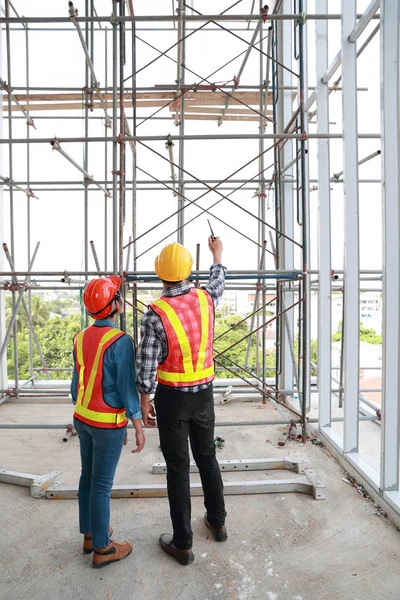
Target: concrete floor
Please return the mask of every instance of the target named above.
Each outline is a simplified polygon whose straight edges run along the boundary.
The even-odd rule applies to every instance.
[[[326,501],[316,501],[310,496],[295,493],[226,497],[229,540],[219,545],[210,538],[202,520],[204,512],[202,498],[194,498],[192,505],[195,563],[184,568],[162,552],[158,545],[158,535],[170,531],[167,499],[112,500],[112,522],[116,539],[129,539],[135,544],[132,555],[122,562],[98,571],[90,569],[91,559],[80,552],[81,537],[77,530],[77,501],[33,500],[26,489],[0,483],[0,599],[5,600],[73,600],[77,599],[136,600],[329,600],[400,600],[400,534],[387,519],[377,514],[374,505],[360,496],[355,489],[342,481],[343,471],[324,448],[291,442],[286,449],[274,448],[280,432],[278,426],[254,427],[221,427],[215,432],[226,439],[225,448],[217,452],[220,459],[294,456],[304,459],[326,485]],[[76,485],[79,477],[79,447],[76,437],[63,444],[61,430],[23,431],[2,430],[0,437],[0,466],[6,469],[40,474],[60,469],[62,483]],[[116,484],[151,483],[164,480],[164,476],[150,474],[151,463],[162,460],[156,431],[148,431],[146,447],[140,455],[132,455],[133,433],[123,452],[116,476]],[[35,422],[64,423],[72,420],[70,404],[6,404],[0,407],[0,422]],[[217,420],[260,419],[279,418],[274,409],[253,403],[235,402],[216,408]],[[282,472],[247,473],[253,479],[282,477]],[[226,480],[244,479],[241,473],[223,473]]]

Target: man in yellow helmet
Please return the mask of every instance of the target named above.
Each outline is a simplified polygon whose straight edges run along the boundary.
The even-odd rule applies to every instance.
[[[167,483],[173,534],[162,534],[159,541],[163,550],[185,565],[193,563],[192,542],[188,439],[199,470],[203,488],[206,513],[204,518],[206,526],[210,529],[216,541],[225,541],[227,537],[225,522],[226,515],[221,474],[216,457],[214,439],[214,406],[212,382],[214,378],[213,345],[215,308],[223,293],[225,280],[225,269],[221,263],[223,247],[219,238],[210,237],[208,242],[213,258],[209,281],[203,289],[191,287],[187,279],[192,269],[192,256],[181,244],[173,243],[165,247],[155,261],[155,272],[163,282],[164,288],[161,298],[153,303],[142,319],[141,328],[141,339],[137,354],[137,386],[140,393],[143,421],[146,426],[154,426],[154,410],[150,403],[150,394],[154,391],[156,377],[158,383],[155,394],[155,403],[161,448],[167,464]]]

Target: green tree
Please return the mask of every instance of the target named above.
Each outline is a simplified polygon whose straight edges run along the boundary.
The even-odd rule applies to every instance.
[[[43,327],[47,322],[49,318],[49,314],[50,312],[48,307],[46,303],[38,296],[34,295],[31,300],[31,316],[32,322],[34,327]]]
[[[31,316],[33,327],[39,327],[44,326],[48,320],[50,312],[49,309],[48,304],[44,302],[39,296],[33,295],[31,299]],[[17,331],[20,332],[27,330],[29,326],[28,323],[28,319],[25,310],[21,304],[19,308],[16,321],[17,325]],[[10,322],[13,314],[12,297],[8,296],[6,299],[6,327]],[[25,300],[27,307],[28,305],[28,299]]]
[[[18,310],[16,321],[17,332],[21,331],[25,328],[26,318],[25,312],[21,304]],[[10,296],[6,296],[6,302],[5,304],[6,308],[5,312],[6,322],[6,328],[8,328],[12,318],[13,314],[12,297]]]
[[[311,339],[310,344],[310,351],[311,355],[310,357],[311,363],[316,364],[317,364],[318,358],[318,344],[317,340]],[[296,364],[298,364],[299,348],[298,344],[299,340],[298,336],[297,334],[295,339],[294,346],[294,351],[296,359]],[[317,371],[315,367],[311,367],[311,375],[316,375]]]
[[[362,323],[360,321],[360,340],[372,344],[382,344],[382,335],[377,334],[373,328],[367,328],[363,327]],[[332,342],[336,342],[342,340],[342,321],[339,321],[338,328],[337,332],[332,335]]]
[[[246,370],[239,370],[231,361],[241,366],[245,365],[248,342],[249,337],[242,340],[250,331],[247,321],[242,322],[242,317],[238,315],[232,315],[227,317],[217,312],[214,348],[216,353],[221,352],[230,347],[222,356],[216,358],[222,365],[227,367],[227,369],[217,370],[215,375],[219,378],[234,378],[238,376],[247,377],[251,376],[247,371],[255,372],[256,366],[256,335],[252,336],[248,364]],[[271,367],[275,367],[275,351],[267,351],[266,356],[266,364]],[[274,376],[274,371],[268,369],[265,374],[269,377]],[[260,361],[261,359],[261,347],[260,349]]]
[[[35,327],[35,331],[47,366],[52,367],[73,367],[72,351],[73,343],[73,338],[76,332],[80,330],[80,315],[72,315],[61,319],[58,317],[54,317],[41,326]],[[19,377],[24,380],[30,376],[29,369],[29,335],[27,330],[23,330],[17,334],[18,350]],[[8,372],[9,378],[14,378],[14,346],[11,342],[8,346],[7,358]],[[50,372],[51,379],[69,379],[71,375],[70,371],[64,371]],[[42,365],[35,345],[33,344],[32,360],[34,368],[40,368]]]

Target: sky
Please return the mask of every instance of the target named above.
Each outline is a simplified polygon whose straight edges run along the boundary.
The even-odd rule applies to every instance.
[[[41,242],[34,270],[83,270],[83,246],[84,224],[83,185],[81,191],[37,191],[38,200],[31,199],[31,248]],[[29,36],[29,83],[31,87],[56,86],[82,88],[84,84],[84,57],[77,33],[72,24],[61,24],[62,31],[30,31]],[[222,180],[258,154],[258,140],[185,141],[185,168],[197,178]],[[157,254],[165,244],[175,239],[176,218],[166,219],[176,208],[176,200],[170,191],[138,191],[137,231],[139,235],[161,222],[157,229],[138,241],[139,270],[151,270]],[[246,48],[245,44],[225,31],[209,31],[205,28],[187,39],[186,66],[204,78]],[[381,269],[382,260],[381,214],[382,212],[380,184],[360,184],[360,269]],[[358,92],[358,127],[360,133],[380,133],[379,93],[379,34],[358,60],[358,86],[369,90]],[[44,187],[33,183],[43,181],[82,181],[81,174],[48,144],[31,144],[30,169],[31,188]],[[232,270],[258,268],[257,245],[211,217],[215,233],[221,237],[225,246],[224,263]],[[77,137],[84,135],[83,111],[74,111],[75,120],[35,119],[37,130],[30,129],[30,138]],[[331,195],[332,209],[332,268],[343,269],[343,185],[333,183]],[[95,243],[101,266],[105,267],[104,235],[105,205],[103,193],[94,189],[89,194],[89,236]],[[18,270],[27,269],[27,202],[24,193],[14,192],[15,227],[15,263]],[[108,33],[96,30],[94,63],[97,76],[102,85],[112,83],[111,46],[111,28]],[[214,214],[241,231],[253,240],[257,239],[257,220],[224,200],[213,210]],[[219,129],[216,122],[186,121],[185,133],[235,134],[258,133],[258,122],[225,123]],[[174,83],[177,69],[169,59],[163,57],[137,75],[138,87]],[[201,269],[207,269],[210,263],[206,242],[209,232],[205,213],[185,228],[185,245],[195,255],[196,243],[201,243]],[[12,86],[26,86],[25,32],[11,31]],[[19,14],[27,16],[67,16],[67,2],[14,0],[13,4]],[[139,144],[137,165],[159,179],[170,179],[169,163]],[[140,23],[136,34],[163,51],[176,42],[176,31],[149,31],[147,24]],[[88,157],[89,173],[99,180],[105,179],[105,145],[90,143]],[[138,134],[166,136],[177,132],[173,119],[145,121],[138,129]],[[165,0],[134,0],[135,14],[171,14],[172,3]],[[317,225],[318,191],[310,192],[311,229],[311,267],[317,269]],[[20,181],[27,180],[27,153],[25,144],[18,144],[13,150],[13,179]],[[330,95],[330,132],[342,132],[341,95],[340,90]],[[241,80],[241,84],[258,85],[260,64],[259,53],[252,51]],[[309,86],[315,85],[314,21],[307,21]],[[252,188],[233,193],[232,200],[256,215],[258,205]],[[340,21],[329,21],[329,63],[340,49]],[[232,3],[219,0],[195,1],[191,3],[203,13],[219,13]],[[342,140],[332,140],[331,145],[331,174],[342,170]],[[137,66],[139,70],[158,54],[139,40],[137,46]],[[380,159],[376,158],[359,168],[359,178],[380,178]],[[239,58],[212,77],[212,81],[228,81],[237,73],[243,58]],[[9,218],[9,193],[3,193],[3,239],[10,243]],[[359,160],[380,148],[379,140],[359,140]],[[83,143],[68,143],[61,147],[83,166]],[[317,177],[316,142],[309,140],[310,179]],[[128,191],[124,242],[128,242],[132,220],[131,195]],[[19,138],[27,136],[24,119],[14,119],[12,136]],[[259,170],[256,160],[236,176],[241,179],[253,177]],[[9,176],[8,147],[3,147],[0,175]],[[97,14],[107,16],[110,12],[110,1],[95,0]],[[104,135],[103,122],[97,119],[90,122],[90,135]],[[2,32],[2,78],[8,81],[5,47],[5,36]],[[207,208],[220,198],[216,193],[210,193],[198,203]],[[252,0],[243,0],[232,12],[250,13]],[[152,142],[147,145],[166,157],[165,142]],[[252,34],[243,22],[232,26],[244,28],[238,34],[249,41]],[[330,0],[328,9],[333,13],[340,13],[340,1]],[[360,46],[376,25],[376,21],[370,24],[359,40]],[[186,221],[199,213],[198,209],[190,207],[185,210]],[[273,225],[275,218],[271,202],[265,219]],[[112,148],[110,143],[107,156],[109,178],[112,165]],[[132,73],[130,52],[127,52],[126,77]],[[74,2],[80,14],[84,14],[84,1]],[[187,198],[194,199],[202,192],[187,190]],[[363,12],[369,1],[358,1],[358,12]],[[8,123],[3,119],[3,137],[8,137]],[[301,268],[300,252],[295,252],[296,267]],[[187,72],[186,83],[193,83],[197,78]],[[272,258],[268,255],[265,268],[274,268]],[[95,269],[94,259],[89,253],[89,269]],[[269,151],[264,164],[272,164],[273,158]],[[105,60],[105,41],[108,36],[108,61]],[[150,109],[139,109],[139,115],[150,115]],[[309,0],[308,13],[314,12],[314,2]],[[110,236],[107,266],[111,268]],[[173,149],[177,161],[179,145],[178,141]],[[176,47],[167,54],[176,59]],[[300,240],[299,228],[295,228],[296,239]],[[310,132],[315,132],[315,125],[310,124]],[[108,199],[107,206],[110,215],[111,203]],[[128,32],[127,45],[130,49],[130,36]],[[128,163],[131,151],[127,145]],[[168,240],[157,243],[168,234]],[[132,171],[128,164],[128,179]],[[47,115],[61,115],[59,111]],[[168,116],[168,108],[162,114]]]

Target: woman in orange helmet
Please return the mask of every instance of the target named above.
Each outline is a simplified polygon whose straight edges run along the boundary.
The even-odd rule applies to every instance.
[[[88,554],[94,551],[92,564],[96,569],[105,566],[128,556],[132,550],[132,544],[128,542],[119,543],[109,539],[112,532],[110,525],[110,497],[115,473],[124,441],[126,425],[131,420],[136,432],[136,449],[132,452],[139,452],[143,449],[145,442],[141,420],[142,416],[136,387],[135,356],[132,338],[117,328],[116,319],[125,309],[120,293],[121,279],[117,275],[91,280],[85,288],[83,299],[88,313],[95,320],[92,325],[76,334],[74,341],[74,371],[71,386],[71,395],[75,405],[74,426],[79,436],[82,468],[78,493],[80,530],[84,536],[83,551]]]

